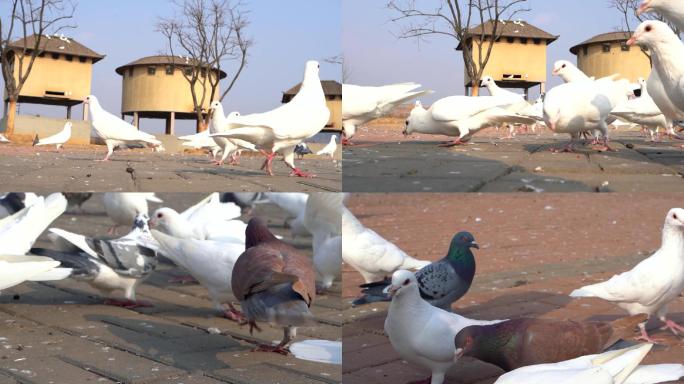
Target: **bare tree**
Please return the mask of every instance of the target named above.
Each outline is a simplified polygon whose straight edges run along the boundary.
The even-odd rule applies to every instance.
[[[616,29],[626,32],[632,32],[637,25],[642,22],[648,20],[658,20],[667,23],[678,36],[681,32],[677,26],[671,23],[660,15],[653,13],[649,13],[637,15],[637,11],[642,0],[609,0],[608,2],[610,7],[616,9],[621,15],[621,25]]]
[[[247,63],[248,51],[253,44],[252,40],[245,36],[245,29],[249,26],[248,12],[244,10],[241,1],[223,0],[176,0],[172,2],[180,11],[178,16],[168,19],[161,19],[156,28],[167,38],[167,48],[172,59],[172,63],[179,62],[190,88],[197,121],[198,132],[206,129],[207,123],[203,109],[208,95],[209,101],[216,99],[224,65],[233,62],[235,69],[227,86],[218,99],[223,100],[232,89]]]
[[[411,38],[422,39],[431,36],[446,36],[454,39],[462,46],[463,59],[467,75],[472,82],[472,95],[479,95],[479,83],[490,57],[494,44],[503,32],[501,21],[510,20],[519,14],[530,10],[521,6],[528,0],[443,0],[431,1],[432,6],[425,5],[426,1],[409,0],[389,0],[386,7],[399,14],[390,20],[401,24],[401,30],[398,37],[404,39]],[[485,28],[487,22],[491,22],[491,31]],[[473,56],[476,51],[478,56]]]
[[[346,83],[350,80],[352,72],[350,67],[345,59],[343,55],[336,55],[331,57],[326,58],[323,60],[327,63],[339,65],[342,67],[342,83]]]
[[[76,28],[69,23],[73,17],[76,7],[75,3],[63,0],[11,0],[11,13],[5,17],[0,17],[0,62],[8,104],[6,127],[6,134],[9,138],[14,134],[17,104],[20,93],[29,76],[34,64],[36,57],[43,53],[45,35],[50,33],[55,34],[67,28]],[[12,43],[19,38],[19,43],[13,46]]]

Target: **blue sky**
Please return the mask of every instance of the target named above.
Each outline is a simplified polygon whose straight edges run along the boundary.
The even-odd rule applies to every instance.
[[[251,24],[247,32],[256,41],[249,54],[249,62],[235,87],[223,102],[225,110],[237,110],[244,114],[268,110],[280,105],[281,93],[300,81],[303,76],[305,62],[310,59],[319,60],[341,53],[341,0],[243,0],[246,9],[250,10]],[[114,72],[114,68],[142,57],[161,53],[165,50],[166,39],[155,30],[159,17],[173,16],[174,9],[169,0],[79,0],[75,20],[79,28],[64,32],[99,53],[107,55],[105,59],[97,63],[94,68],[92,92],[97,96],[105,108],[118,115],[121,105],[121,77]],[[24,103],[21,107],[21,114],[39,114],[63,117],[64,108],[33,106]],[[341,66],[321,62],[321,78],[341,81]],[[149,132],[162,132],[164,121],[142,120],[142,128]],[[177,126],[182,134],[189,131],[192,123],[179,122]],[[0,9],[0,14],[5,21],[8,11],[6,2]],[[79,106],[75,115],[80,116],[81,110]]]
[[[343,0],[342,11],[343,21],[342,46],[351,74],[349,82],[361,85],[378,85],[399,82],[416,81],[437,92],[424,99],[428,102],[451,95],[463,94],[463,64],[461,54],[454,50],[458,42],[449,37],[430,37],[428,43],[414,40],[400,40],[395,37],[400,27],[388,20],[397,14],[385,8],[386,0]],[[600,33],[615,31],[621,25],[621,14],[608,6],[608,0],[528,0],[528,7],[533,10],[518,17],[552,34],[561,36],[558,40],[549,46],[548,57],[549,76],[551,67],[556,60],[565,59],[575,62],[577,58],[568,51],[570,47]],[[549,77],[549,86],[559,84],[559,79]],[[434,2],[434,0],[419,0],[419,4]]]

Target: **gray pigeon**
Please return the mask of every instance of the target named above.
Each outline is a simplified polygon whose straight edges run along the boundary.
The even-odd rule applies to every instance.
[[[421,297],[434,306],[451,312],[451,304],[461,298],[469,289],[473,281],[476,267],[474,256],[470,248],[479,248],[472,235],[468,232],[459,232],[452,239],[447,255],[440,260],[427,265],[415,273]],[[390,297],[385,292],[391,281],[387,279],[381,282],[371,283],[362,285],[364,295],[354,301],[352,305],[360,305],[380,301],[390,301]]]
[[[60,245],[60,249],[67,249],[66,252],[40,248],[33,248],[30,252],[35,255],[46,256],[61,262],[62,266],[72,268],[71,278],[87,282],[108,297],[104,303],[129,308],[143,307],[151,305],[137,301],[135,295],[135,288],[156,268],[157,262],[156,252],[157,248],[156,242],[151,236],[148,225],[148,219],[146,214],[137,214],[132,231],[127,235],[118,239],[96,239],[55,228],[50,229],[52,241]],[[126,300],[120,300],[108,298],[113,290],[123,289]],[[69,250],[59,242],[64,239],[76,247]]]

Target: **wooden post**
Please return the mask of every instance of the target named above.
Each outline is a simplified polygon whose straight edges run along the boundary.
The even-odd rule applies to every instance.
[[[72,106],[70,105],[68,106],[67,107],[66,118],[69,119],[71,119]]]
[[[542,94],[546,93],[546,89],[545,82],[542,82],[540,85],[540,93]]]
[[[85,121],[89,120],[88,119],[89,106],[88,103],[83,103],[83,120]]]
[[[133,124],[136,128],[140,129],[139,126],[139,116],[137,111],[133,113]]]
[[[529,89],[527,86],[525,89],[525,100],[529,101]]]
[[[169,135],[175,135],[175,112],[171,111],[169,115],[166,120],[166,134]]]
[[[8,108],[9,104],[8,100],[5,100],[4,105],[3,113],[3,117],[6,118],[8,113]]]

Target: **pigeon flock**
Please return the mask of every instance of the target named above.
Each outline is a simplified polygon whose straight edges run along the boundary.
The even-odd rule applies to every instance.
[[[565,82],[549,90],[533,104],[528,103],[522,95],[500,88],[493,78],[484,73],[479,85],[487,89],[490,96],[450,96],[437,100],[427,109],[418,101],[406,121],[403,134],[407,136],[415,133],[456,137],[453,141],[440,146],[464,145],[483,128],[509,126],[508,138],[514,137],[517,125],[525,129],[531,125],[535,133],[538,124],[542,123],[554,133],[571,135],[570,145],[552,151],[572,152],[582,136],[593,135],[592,148],[600,152],[613,150],[609,145],[609,126],[638,125],[649,133],[651,142],[659,139],[658,131],[662,128],[671,139],[684,140],[679,123],[684,119],[684,92],[682,86],[684,71],[680,63],[684,60],[684,44],[666,23],[656,20],[647,20],[639,26],[626,44],[640,46],[650,54],[653,70],[647,81],[632,84],[618,74],[598,79],[588,76],[569,61],[561,60],[554,63],[553,74]],[[344,100],[343,113],[344,144],[349,144],[358,126],[386,115],[395,107],[429,92],[415,90],[421,86],[415,82],[375,87],[364,87],[347,84],[343,85]],[[684,5],[675,0],[644,0],[636,14],[652,12],[675,25],[680,30],[684,29]]]
[[[341,226],[342,194],[322,193],[213,193],[179,214],[152,193],[107,193],[102,195],[102,204],[107,216],[118,227],[127,223],[130,230],[124,236],[88,236],[49,226],[68,209],[69,202],[63,194],[57,193],[44,197],[29,193],[11,193],[0,197],[0,289],[6,289],[26,281],[44,281],[70,278],[88,284],[101,294],[104,303],[131,309],[155,305],[136,298],[136,290],[155,270],[160,262],[171,262],[186,272],[206,290],[218,313],[233,321],[249,326],[250,333],[270,324],[284,330],[283,340],[275,345],[258,345],[255,350],[289,354],[288,347],[296,335],[297,327],[311,327],[317,324],[310,309],[318,294],[327,290],[340,275],[341,263]],[[288,208],[285,212],[301,218],[303,229],[312,239],[312,257],[305,256],[301,245],[292,246],[273,234],[267,217],[253,216],[247,224],[240,219],[244,214],[250,214],[255,205],[275,202]],[[339,345],[323,340],[312,340],[299,347],[298,353],[316,357],[340,355]],[[85,196],[71,196],[75,207],[84,202]],[[161,206],[152,212],[147,203]],[[41,247],[34,244],[42,234]]]
[[[466,318],[453,311],[453,304],[467,293],[476,277],[476,256],[472,251],[479,248],[472,233],[462,232],[454,234],[445,257],[432,263],[413,258],[363,224],[345,206],[342,217],[344,233],[342,255],[344,261],[362,276],[361,295],[352,302],[352,307],[380,301],[390,301],[383,331],[400,358],[431,370],[430,378],[414,383],[443,384],[447,371],[465,356],[498,366],[505,372],[496,382],[521,384],[558,382],[579,383],[580,378],[589,383],[658,383],[684,379],[684,365],[678,362],[674,364],[638,365],[655,344],[663,341],[651,338],[646,331],[646,321],[655,316],[674,336],[684,337],[684,327],[667,317],[667,305],[677,299],[684,291],[684,208],[673,208],[666,214],[660,249],[630,270],[606,281],[577,289],[569,293],[569,297],[596,297],[615,303],[627,312],[624,316],[611,321],[588,321],[556,320],[525,317],[487,321]],[[632,340],[646,342],[625,348],[625,342]]]

